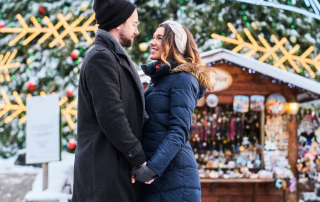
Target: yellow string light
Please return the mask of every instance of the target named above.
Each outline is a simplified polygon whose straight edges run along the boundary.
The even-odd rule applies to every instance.
[[[17,103],[16,105],[11,104],[11,103],[7,95],[4,90],[0,90],[1,94],[5,102],[5,104],[0,104],[0,109],[1,109],[0,113],[0,117],[1,117],[10,111],[14,111],[12,114],[7,117],[4,121],[4,123],[8,123],[13,119],[23,112],[26,111],[26,107],[23,103],[20,97],[16,91],[13,92],[13,95]],[[22,124],[21,120],[22,119],[19,120]]]
[[[0,104],[0,118],[11,111],[15,111],[7,117],[4,121],[4,123],[8,123],[18,116],[21,113],[26,112],[27,108],[23,103],[19,95],[15,90],[13,93],[13,95],[17,104],[11,104],[11,103],[7,95],[4,90],[0,90],[1,94],[5,102],[5,104]],[[77,103],[77,99],[74,99],[66,108],[62,109],[61,108],[61,113],[65,118],[70,128],[73,130],[75,129],[75,124],[72,119],[71,116],[76,116],[77,114],[77,110],[73,109]],[[61,106],[67,102],[69,98],[65,97],[59,100],[59,106]],[[27,119],[26,115],[19,119],[20,124],[21,123],[25,123]],[[46,96],[45,92],[41,91],[40,96]],[[27,94],[27,98],[28,98],[32,97],[31,94]],[[55,92],[54,92],[50,94],[55,94]]]
[[[300,73],[300,69],[297,64],[298,61],[303,68],[307,70],[312,78],[315,78],[316,76],[314,72],[311,68],[310,65],[314,66],[318,72],[320,69],[320,53],[314,59],[307,58],[312,52],[315,48],[311,45],[303,54],[299,56],[294,54],[299,50],[300,46],[296,45],[289,51],[285,49],[284,45],[287,41],[287,38],[283,38],[279,41],[275,35],[272,35],[271,37],[275,44],[272,48],[262,35],[258,35],[258,37],[261,42],[263,46],[260,46],[251,34],[249,30],[245,27],[243,30],[245,34],[248,38],[251,43],[245,42],[243,39],[231,23],[228,23],[228,26],[232,32],[236,35],[236,39],[223,36],[212,33],[212,38],[213,38],[237,45],[232,51],[237,53],[241,50],[246,47],[252,50],[246,53],[247,56],[251,56],[257,52],[263,52],[264,54],[258,60],[262,63],[270,57],[274,59],[273,67],[280,67],[282,70],[287,71],[287,69],[284,64],[287,60],[292,67],[293,67],[296,72]],[[283,56],[280,59],[276,52],[277,50],[281,51]]]
[[[10,81],[9,70],[9,69],[16,68],[20,66],[20,64],[19,62],[11,63],[13,59],[16,55],[17,53],[17,49],[13,49],[15,50],[10,54],[9,50],[4,57],[1,53],[0,58],[0,82],[4,82],[4,77],[7,82]],[[3,74],[1,73],[2,71],[3,73]]]
[[[64,17],[61,13],[57,13],[57,17],[60,21],[54,26],[46,15],[43,19],[48,27],[41,27],[37,20],[34,16],[30,18],[32,23],[33,23],[34,27],[29,27],[26,23],[21,15],[17,14],[16,16],[22,27],[23,28],[1,28],[0,33],[19,33],[14,39],[10,41],[8,45],[12,46],[18,42],[22,38],[28,34],[32,34],[24,40],[22,44],[26,45],[39,35],[39,34],[44,33],[44,35],[39,39],[37,43],[41,44],[51,36],[55,38],[49,45],[50,48],[54,47],[58,43],[64,47],[65,45],[64,39],[68,34],[74,43],[80,42],[74,32],[80,32],[91,45],[93,42],[92,38],[86,33],[91,31],[95,32],[98,28],[98,24],[89,26],[95,19],[94,13],[86,22],[84,22],[82,26],[77,26],[84,18],[84,16],[81,16],[69,25],[68,20],[73,16],[70,12]],[[57,31],[63,26],[65,30],[61,34]]]

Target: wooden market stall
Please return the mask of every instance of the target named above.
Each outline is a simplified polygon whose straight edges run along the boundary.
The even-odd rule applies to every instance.
[[[266,98],[270,95],[276,93],[281,95],[285,98],[287,102],[303,102],[313,100],[319,98],[320,90],[320,84],[314,81],[290,72],[287,72],[243,55],[223,49],[219,49],[200,54],[204,62],[216,69],[218,74],[217,85],[217,89],[212,92],[206,92],[206,97],[211,94],[215,94],[218,99],[219,105],[232,105],[234,101],[235,96],[240,95],[249,96],[256,95],[260,95]],[[274,202],[287,201],[297,201],[296,194],[290,194],[282,189],[275,189],[275,179],[219,179],[205,177],[201,179],[202,193],[202,201],[221,201],[225,202],[230,201],[235,201],[239,202],[244,201],[270,201]],[[290,169],[295,177],[298,177],[296,168],[296,164],[298,155],[297,120],[297,115],[285,116],[286,122],[286,128],[289,135],[288,140],[288,155],[287,157]],[[265,143],[265,127],[267,112],[264,110],[259,112],[260,118],[260,132],[261,156],[262,162],[260,168],[264,168],[263,152]]]

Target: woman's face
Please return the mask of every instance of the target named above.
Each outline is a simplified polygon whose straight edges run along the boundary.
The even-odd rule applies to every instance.
[[[150,43],[151,50],[151,54],[150,59],[155,60],[157,60],[160,64],[161,60],[161,56],[164,52],[164,47],[162,45],[162,40],[165,30],[165,28],[163,27],[159,27],[156,31],[153,36],[153,40]]]

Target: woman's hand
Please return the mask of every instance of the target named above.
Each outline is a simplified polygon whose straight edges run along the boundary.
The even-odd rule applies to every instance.
[[[138,167],[131,168],[133,169],[131,170],[135,170],[141,167],[146,166],[146,162],[143,163],[143,164]],[[133,175],[132,174],[131,179],[132,183],[135,183],[135,176]]]
[[[131,178],[133,183],[137,180],[141,182],[143,182],[147,184],[151,184],[158,176],[158,174],[153,170],[147,166],[143,166],[139,168],[131,171]]]

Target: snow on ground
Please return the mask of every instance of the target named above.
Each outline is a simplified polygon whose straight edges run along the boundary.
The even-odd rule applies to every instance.
[[[66,152],[62,152],[62,160],[58,162],[50,162],[48,170],[49,170],[48,188],[44,191],[42,190],[43,184],[43,174],[42,170],[38,173],[32,186],[32,190],[25,197],[26,201],[54,200],[61,202],[66,202],[72,198],[72,194],[69,192],[72,190],[73,182],[73,173],[74,161],[75,155]]]
[[[31,166],[26,166],[14,165],[15,161],[17,158],[19,154],[24,153],[27,151],[25,150],[19,150],[16,155],[7,159],[0,158],[0,173],[3,174],[37,174],[43,169]]]
[[[49,174],[48,187],[45,191],[42,190],[43,184],[43,173],[41,168],[30,166],[26,166],[14,165],[15,162],[19,154],[27,152],[25,150],[20,150],[15,156],[5,159],[0,158],[0,180],[1,178],[0,187],[0,202],[23,201],[23,196],[25,201],[44,201],[48,200],[53,201],[66,202],[72,198],[71,192],[73,184],[73,171],[75,155],[67,152],[62,152],[61,156],[62,160],[55,162],[50,162],[48,169]],[[18,191],[22,192],[17,196]]]
[[[41,168],[37,168],[32,166],[28,166],[14,165],[18,155],[25,152],[25,150],[20,150],[16,155],[7,159],[0,158],[0,202],[20,202],[24,201],[24,197],[28,191],[30,191],[34,180],[36,175],[43,169]]]

